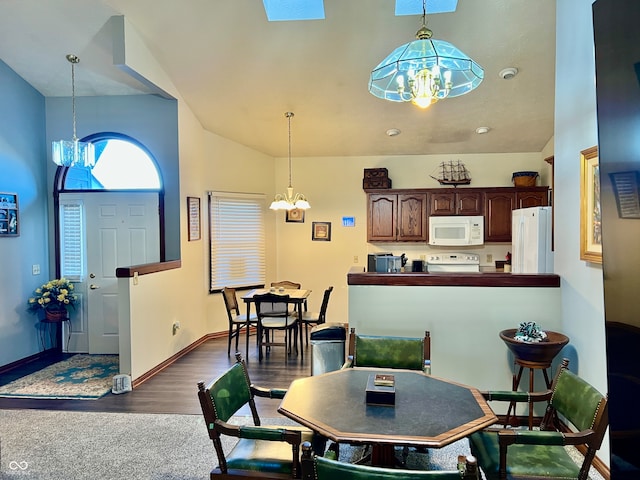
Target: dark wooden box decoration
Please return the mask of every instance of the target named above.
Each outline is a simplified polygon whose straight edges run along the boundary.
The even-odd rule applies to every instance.
[[[364,169],[363,189],[387,189],[391,188],[392,184],[391,179],[388,178],[388,170],[385,168],[375,168],[371,169]]]
[[[364,169],[364,177],[365,179],[372,178],[388,178],[388,170],[385,168],[375,168],[371,169]]]
[[[392,185],[391,179],[387,178],[364,178],[363,181],[363,189],[390,189]]]
[[[371,374],[368,379],[366,390],[366,404],[371,405],[376,405],[391,406],[395,405],[395,385],[391,386],[383,386],[375,384],[375,374]]]

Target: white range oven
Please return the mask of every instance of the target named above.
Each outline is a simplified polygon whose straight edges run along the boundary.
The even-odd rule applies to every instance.
[[[478,254],[470,253],[435,253],[429,255],[427,259],[427,270],[429,273],[444,272],[479,272],[480,258]]]

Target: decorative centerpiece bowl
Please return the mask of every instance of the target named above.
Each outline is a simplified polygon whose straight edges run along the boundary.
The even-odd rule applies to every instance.
[[[515,340],[514,336],[519,330],[515,328],[501,331],[499,335],[517,360],[528,362],[543,364],[550,364],[555,357],[569,341],[569,338],[563,334],[551,331],[546,331],[547,339],[537,342],[526,342]]]

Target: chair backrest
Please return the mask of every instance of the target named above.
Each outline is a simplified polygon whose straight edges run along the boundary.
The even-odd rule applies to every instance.
[[[586,443],[594,452],[600,448],[608,422],[608,404],[607,397],[603,395],[591,385],[565,367],[561,369],[554,380],[553,391],[549,406],[548,412],[556,411],[578,431],[593,430],[594,434]],[[541,429],[549,423],[549,415],[545,415]]]
[[[348,354],[353,366],[362,367],[394,368],[416,370],[427,370],[430,364],[430,333],[426,330],[424,338],[359,335],[355,333],[355,328],[351,328]]]
[[[324,292],[323,298],[319,314],[319,322],[317,323],[325,323],[326,319],[326,313],[330,296],[333,289],[333,286],[329,286]]]
[[[324,457],[318,457],[312,454],[310,445],[306,441],[302,446],[302,479],[307,480],[333,480],[337,479],[342,480],[447,480],[478,479],[477,465],[468,457],[462,462],[458,470],[434,470],[430,471],[420,470],[405,470],[396,468],[392,469],[362,465],[351,463],[343,462]]]
[[[254,419],[257,417],[257,412],[251,391],[245,364],[240,358],[239,354],[236,354],[237,362],[226,371],[208,384],[201,382],[198,383],[198,395],[204,416],[207,424],[212,424],[218,419],[226,422],[241,408],[249,403]]]
[[[286,281],[271,282],[271,287],[275,287],[277,288],[282,287],[286,289],[301,289],[301,285],[300,283],[284,280]]]
[[[236,295],[236,289],[228,287],[223,287],[222,291],[226,309],[229,317],[229,320],[232,321],[233,315],[240,315],[239,308]]]
[[[259,319],[262,318],[262,314],[266,312],[273,313],[274,311],[278,311],[278,305],[285,305],[281,312],[284,317],[287,313],[290,296],[268,292],[264,294],[257,294],[253,296],[256,308],[256,312]],[[265,311],[264,305],[265,303],[268,307]]]

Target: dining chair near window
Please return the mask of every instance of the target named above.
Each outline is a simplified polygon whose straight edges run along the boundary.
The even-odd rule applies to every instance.
[[[458,457],[458,470],[437,470],[432,471],[422,470],[408,470],[396,468],[392,469],[379,467],[375,467],[338,461],[327,456],[323,457],[314,455],[310,443],[304,442],[302,446],[302,458],[301,462],[302,474],[302,479],[307,480],[435,480],[450,480],[479,479],[477,465],[473,457]]]
[[[207,384],[198,382],[198,395],[208,434],[214,445],[219,464],[210,474],[210,479],[223,478],[245,478],[249,477],[286,479],[293,478],[300,478],[299,460],[301,443],[312,439],[312,431],[300,426],[262,426],[254,400],[255,396],[278,399],[282,399],[287,390],[259,388],[251,383],[246,366],[239,353],[236,353],[236,363],[221,375]],[[230,418],[246,405],[250,407],[253,424],[245,426],[229,423]],[[238,440],[228,453],[224,452],[222,440],[225,436]]]
[[[304,326],[306,340],[306,344],[308,347],[309,339],[309,332],[308,334],[309,325],[318,325],[326,322],[326,313],[330,296],[334,286],[330,286],[324,291],[323,298],[319,312],[312,312],[304,311],[300,320],[300,326],[301,330]]]
[[[291,351],[291,345],[293,341],[297,354],[298,348],[297,337],[298,319],[296,313],[290,313],[289,305],[294,303],[289,302],[291,296],[269,292],[264,294],[256,294],[253,297],[255,303],[258,320],[258,339],[259,361],[262,361],[263,355],[263,346],[265,350],[265,354],[270,352],[271,347],[276,346],[285,346],[285,362]],[[275,315],[273,309],[275,304],[285,304],[284,310],[279,315]],[[279,342],[275,335],[277,331],[283,332],[284,337],[283,342]],[[268,310],[268,314],[264,313]]]
[[[247,346],[248,344],[249,331],[251,325],[257,325],[258,319],[256,314],[251,313],[248,320],[246,314],[242,314],[240,311],[235,288],[224,287],[222,291],[229,322],[228,329],[228,356],[230,356],[230,350],[232,339],[235,338],[235,349],[238,350],[239,338],[243,328],[245,328],[247,337]],[[248,346],[244,356],[248,357]]]
[[[488,429],[472,434],[469,438],[471,450],[488,480],[515,478],[522,479],[571,479],[586,480],[596,452],[600,447],[608,425],[607,398],[589,384],[568,369],[568,360],[564,358],[549,390],[538,393],[504,391],[483,393],[487,400],[518,402],[540,401],[549,402],[539,430]],[[569,445],[584,448],[584,458],[581,465],[576,464],[564,447]],[[558,425],[558,417],[565,425]]]
[[[357,334],[355,328],[351,328],[349,339],[348,356],[343,368],[360,367],[393,368],[415,370],[420,370],[429,374],[431,370],[430,349],[430,332],[426,330],[423,338],[364,335]]]

